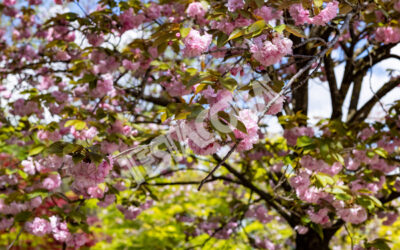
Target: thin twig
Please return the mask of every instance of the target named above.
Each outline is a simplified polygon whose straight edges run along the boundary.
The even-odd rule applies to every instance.
[[[199,188],[198,186],[198,190],[199,192],[201,188],[209,177],[226,161],[236,148],[239,142],[236,142],[234,145],[221,161],[220,161],[200,183]]]
[[[7,248],[7,250],[10,250],[12,246],[13,246],[16,241],[18,241],[19,238],[23,230],[23,227],[21,226],[20,230],[17,235],[17,236],[11,243]]]

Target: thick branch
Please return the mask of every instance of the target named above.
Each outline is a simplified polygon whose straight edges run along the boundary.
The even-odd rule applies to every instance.
[[[349,118],[349,117],[353,116],[357,110],[359,100],[361,89],[363,78],[364,77],[359,76],[355,79],[354,80],[354,84],[350,102],[350,104],[347,116],[347,121]]]
[[[330,55],[325,55],[324,60],[325,70],[330,90],[332,109],[332,114],[331,116],[333,119],[337,117],[341,117],[342,115],[342,111],[341,106],[339,102],[339,92],[335,75],[334,70],[335,65]]]
[[[400,84],[400,78],[398,78],[390,81],[384,84],[367,103],[364,104],[354,115],[349,117],[348,123],[355,123],[360,122],[366,119],[368,116],[370,112],[377,102],[388,93]]]

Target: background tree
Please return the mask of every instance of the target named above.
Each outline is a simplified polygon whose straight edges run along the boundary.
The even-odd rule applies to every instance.
[[[400,102],[396,88],[400,83],[398,70],[386,67],[384,74],[372,72],[385,59],[397,64],[400,57],[393,49],[400,40],[400,1],[261,1],[257,0],[201,1],[80,1],[4,0],[0,7],[1,16],[0,41],[1,58],[0,171],[0,216],[1,244],[7,247],[33,248],[128,247],[144,249],[205,248],[327,249],[337,247],[388,249],[389,245],[398,246],[399,242],[390,242],[383,230],[397,221],[400,184],[398,179],[399,153]],[[309,116],[311,99],[320,94],[311,87],[315,80],[329,87],[331,111],[325,110],[322,120]],[[378,117],[369,116],[375,106],[381,109]],[[381,77],[380,82],[374,82],[374,73]],[[391,229],[396,235],[398,222]],[[369,88],[373,94],[369,97],[365,92]],[[394,98],[384,99],[390,92]]]

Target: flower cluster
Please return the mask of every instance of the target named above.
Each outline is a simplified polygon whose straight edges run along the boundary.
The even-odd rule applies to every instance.
[[[389,27],[378,27],[375,33],[375,38],[378,42],[382,42],[386,44],[393,43],[398,43],[400,40],[400,30],[399,28],[389,26]]]
[[[211,43],[212,39],[212,35],[205,33],[204,35],[200,35],[200,32],[194,29],[191,29],[188,35],[186,36],[184,40],[185,48],[183,52],[185,56],[190,57],[200,56],[203,53],[207,50]]]
[[[308,10],[304,9],[301,3],[297,4],[293,4],[289,9],[289,12],[291,16],[294,20],[296,25],[302,25],[308,23],[318,25],[324,25],[333,19],[337,15],[339,2],[334,0],[334,1],[328,3],[324,9],[317,15],[311,18]]]
[[[282,37],[276,37],[271,40],[273,41],[264,41],[264,36],[256,37],[250,47],[250,51],[255,60],[259,62],[264,66],[269,66],[277,63],[281,61],[282,57],[288,54],[292,54],[292,42],[290,39]]]

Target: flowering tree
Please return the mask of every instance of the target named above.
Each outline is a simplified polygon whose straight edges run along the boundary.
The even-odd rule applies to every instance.
[[[367,224],[381,225],[377,218],[384,219],[383,226],[396,222],[400,182],[397,178],[400,158],[400,98],[383,102],[383,98],[400,84],[397,70],[386,68],[381,82],[373,82],[372,71],[381,62],[391,59],[398,64],[400,57],[392,50],[400,40],[400,1],[369,1],[341,0],[287,1],[239,0],[217,1],[166,0],[152,1],[79,1],[5,0],[1,3],[0,52],[1,105],[0,124],[0,220],[1,244],[7,247],[76,248],[109,243],[127,247],[128,243],[110,240],[118,226],[133,230],[134,246],[144,248],[202,248],[211,243],[239,248],[263,248],[328,249],[332,238],[339,245],[339,233],[346,229],[348,243],[355,249],[371,248],[388,249],[387,239],[365,233]],[[329,86],[331,108],[321,120],[309,119],[309,99],[318,94],[310,87],[313,80]],[[380,87],[366,100],[362,90],[371,88],[370,84]],[[375,106],[382,109],[377,118],[369,116]],[[284,132],[274,136],[269,132],[278,126]],[[148,231],[150,223],[166,234]],[[122,213],[126,222],[114,221]],[[156,218],[143,212],[151,210]],[[57,9],[55,13],[46,13],[48,9]],[[101,224],[111,228],[98,228]],[[274,119],[280,122],[272,126]]]

